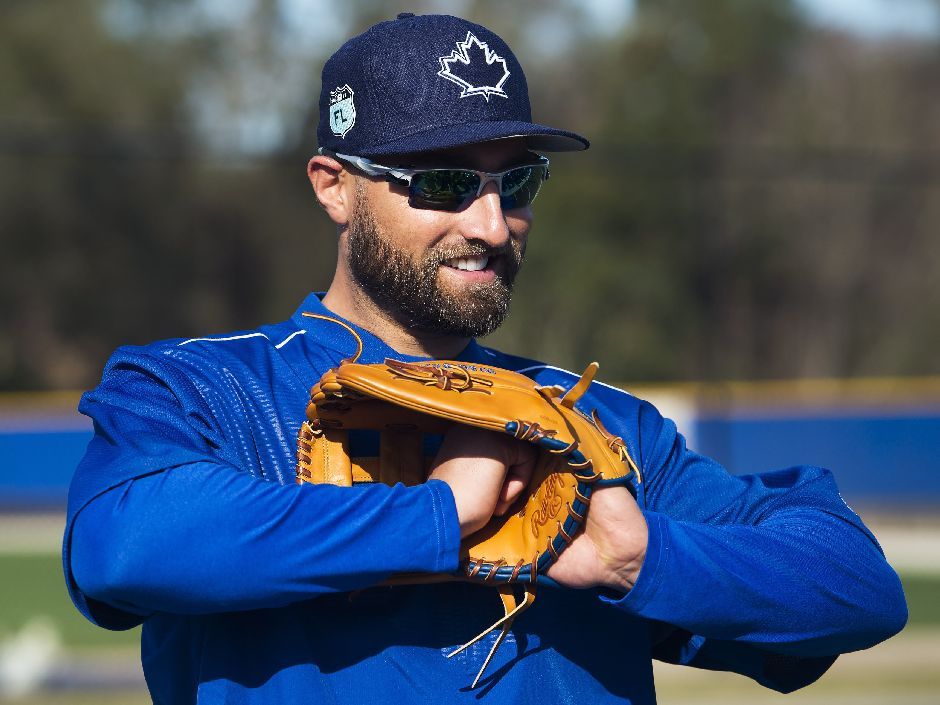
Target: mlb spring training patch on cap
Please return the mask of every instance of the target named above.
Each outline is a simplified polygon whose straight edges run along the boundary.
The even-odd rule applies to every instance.
[[[516,137],[524,139],[530,149],[552,151],[587,149],[588,141],[578,134],[532,122],[526,77],[514,53],[499,36],[482,26],[457,17],[442,15],[415,15],[404,13],[394,20],[378,23],[342,45],[324,65],[319,105],[320,117],[317,133],[319,147],[349,155],[374,158],[446,149],[486,141]]]
[[[329,116],[330,127],[334,135],[345,138],[346,135],[355,124],[356,112],[354,101],[354,93],[348,84],[330,91]]]
[[[490,49],[487,43],[481,41],[470,31],[463,42],[457,42],[457,48],[448,56],[440,57],[441,68],[438,75],[456,84],[462,88],[461,98],[472,95],[481,95],[488,101],[491,95],[508,98],[502,87],[510,75],[506,61],[495,52]]]

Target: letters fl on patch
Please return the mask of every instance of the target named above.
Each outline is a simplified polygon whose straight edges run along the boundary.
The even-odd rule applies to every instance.
[[[347,84],[330,91],[329,121],[332,132],[338,136],[344,138],[354,125],[356,118],[356,111],[354,101],[354,91]]]

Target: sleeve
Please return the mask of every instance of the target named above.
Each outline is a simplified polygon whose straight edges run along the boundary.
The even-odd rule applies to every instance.
[[[408,571],[442,572],[456,570],[459,533],[452,496],[446,483],[434,481],[415,487],[375,485],[347,488],[325,485],[281,486],[214,463],[199,463],[131,480],[96,497],[76,518],[72,536],[71,571],[78,589],[88,599],[143,617],[155,612],[197,614],[277,607],[329,592],[354,590],[378,583],[392,573]]]
[[[237,435],[220,424],[199,387],[210,388],[211,382],[140,353],[119,353],[110,360],[99,388],[84,396],[79,409],[94,420],[95,434],[72,479],[63,549],[64,570],[69,591],[78,609],[94,623],[113,629],[133,628],[152,612],[200,613],[277,606],[327,592],[365,587],[394,572],[406,570],[446,571],[456,569],[460,533],[453,497],[445,483],[429,483],[415,488],[376,486],[346,488],[282,485],[265,479],[265,453],[247,442],[248,429]],[[252,455],[260,468],[246,468]]]
[[[662,660],[705,668],[740,672],[775,690],[790,691],[815,681],[841,653],[867,648],[899,632],[907,620],[907,608],[898,576],[888,565],[875,538],[841,498],[831,473],[823,468],[801,466],[759,475],[733,476],[714,461],[688,450],[676,427],[647,404],[640,411],[641,455],[645,472],[645,515],[649,528],[649,544],[644,564],[631,593],[611,602],[658,625],[654,652]]]

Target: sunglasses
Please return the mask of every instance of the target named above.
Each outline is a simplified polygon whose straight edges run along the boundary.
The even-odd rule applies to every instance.
[[[417,169],[383,166],[365,158],[336,153],[320,148],[320,153],[351,165],[370,176],[381,176],[393,183],[407,188],[409,193],[409,205],[414,208],[447,211],[458,211],[478,197],[488,183],[495,182],[500,196],[500,204],[503,211],[525,207],[533,202],[539,191],[543,182],[549,179],[549,160],[541,155],[531,154],[532,162],[498,172],[486,172],[469,169],[449,168],[437,168]]]

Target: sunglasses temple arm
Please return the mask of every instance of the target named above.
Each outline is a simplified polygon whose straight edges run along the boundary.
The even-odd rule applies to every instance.
[[[347,162],[363,172],[371,176],[392,176],[399,180],[409,183],[412,175],[404,170],[394,168],[376,164],[363,157],[348,155],[327,150],[320,148],[319,152],[327,156],[331,156],[341,161]]]

